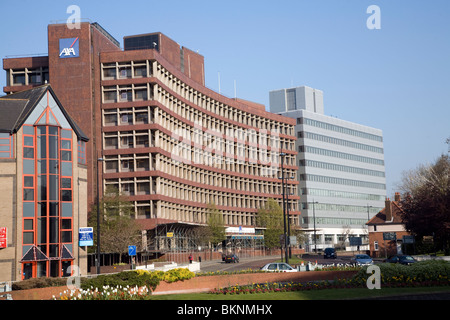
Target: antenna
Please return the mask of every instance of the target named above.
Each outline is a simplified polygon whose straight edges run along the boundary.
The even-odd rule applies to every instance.
[[[220,72],[218,72],[218,81],[219,95],[221,93],[220,82]]]
[[[235,100],[237,98],[236,89],[236,80],[234,80],[234,94]]]

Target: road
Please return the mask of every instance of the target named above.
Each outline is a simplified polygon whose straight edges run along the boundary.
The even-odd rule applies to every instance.
[[[259,269],[268,263],[280,259],[279,255],[275,256],[256,257],[248,258],[241,258],[239,263],[226,263],[220,260],[205,261],[201,262],[201,271],[204,272],[227,271],[231,272],[236,271],[251,269],[255,270]]]
[[[280,260],[280,255],[276,255],[272,256],[258,257],[244,258],[240,258],[240,263],[226,263],[220,260],[204,261],[201,264],[201,271],[204,272],[229,271],[230,272],[250,269],[257,270],[264,266],[266,264],[275,261]],[[330,265],[349,264],[354,254],[343,255],[339,256],[335,259],[324,259],[323,255],[307,254],[303,254],[302,258],[304,261],[308,261],[314,264],[316,263],[323,265]]]

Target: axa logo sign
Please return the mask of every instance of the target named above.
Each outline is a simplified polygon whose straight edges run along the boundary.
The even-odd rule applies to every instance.
[[[59,57],[62,58],[70,58],[79,57],[79,39],[78,37],[76,38],[72,38],[60,39],[59,42],[59,50],[60,52]]]

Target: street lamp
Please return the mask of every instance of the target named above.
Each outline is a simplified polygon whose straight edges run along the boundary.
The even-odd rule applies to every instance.
[[[100,274],[100,202],[99,197],[100,199],[99,192],[100,194],[99,181],[99,162],[103,162],[103,158],[98,158],[97,161],[97,266],[96,264],[97,270],[97,274]]]
[[[368,222],[370,220],[370,216],[369,209],[373,207],[368,205],[367,206],[367,210],[368,218]]]
[[[315,211],[315,204],[318,204],[318,202],[314,201],[314,199],[313,198],[313,202],[308,202],[308,204],[313,204],[313,215],[314,231],[314,252],[318,253],[317,252],[317,243],[316,232],[316,228]]]
[[[287,246],[288,246],[286,219],[286,215],[285,192],[284,171],[283,161],[285,156],[286,156],[286,153],[280,153],[281,161],[281,170],[282,190],[282,201],[283,215],[284,233],[285,253],[285,259],[286,263],[289,263],[289,259]]]

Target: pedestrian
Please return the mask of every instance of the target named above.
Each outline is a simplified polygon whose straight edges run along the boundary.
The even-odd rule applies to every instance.
[[[190,254],[189,257],[189,263],[192,264],[193,258],[192,254]]]

